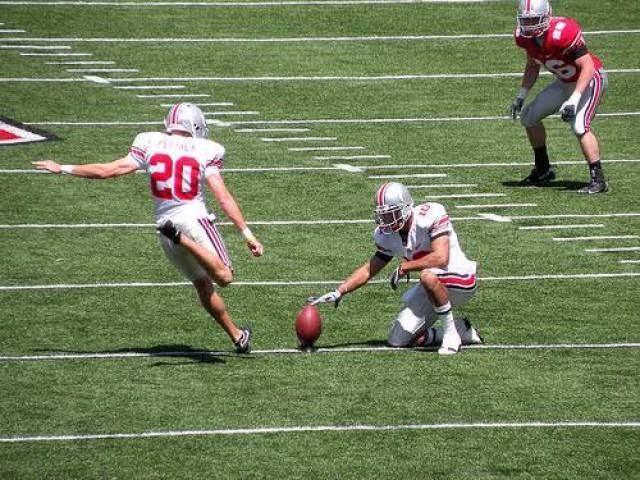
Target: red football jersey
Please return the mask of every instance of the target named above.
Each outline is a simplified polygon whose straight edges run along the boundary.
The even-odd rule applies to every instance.
[[[585,43],[580,26],[576,20],[566,17],[552,17],[547,31],[541,36],[542,46],[538,45],[536,38],[529,38],[521,36],[519,28],[516,29],[515,36],[516,45],[526,50],[529,56],[533,58],[562,81],[567,82],[575,82],[579,76],[580,68],[573,59],[572,55],[575,51],[585,47]],[[602,67],[600,59],[592,53],[588,52],[593,60],[596,70]]]

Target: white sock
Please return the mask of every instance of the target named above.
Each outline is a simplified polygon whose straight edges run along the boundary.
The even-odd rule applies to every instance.
[[[450,302],[448,302],[441,306],[434,306],[434,309],[442,323],[443,331],[443,335],[445,336],[449,335],[451,331],[457,333],[455,326],[452,312],[452,308]]]

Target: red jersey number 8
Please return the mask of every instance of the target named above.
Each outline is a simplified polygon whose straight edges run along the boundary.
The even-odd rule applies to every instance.
[[[167,200],[178,199],[184,201],[189,201],[195,199],[199,192],[200,178],[200,166],[196,159],[186,156],[179,157],[175,162],[166,154],[159,153],[153,155],[149,161],[150,167],[162,166],[161,170],[153,171],[150,175],[150,185],[152,193],[154,197]],[[185,187],[185,167],[189,167],[187,171],[188,175],[188,180]],[[173,187],[167,186],[166,183],[173,178]],[[164,186],[159,184],[164,182]]]

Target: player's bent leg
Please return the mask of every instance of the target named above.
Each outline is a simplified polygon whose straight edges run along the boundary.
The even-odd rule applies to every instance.
[[[228,335],[234,343],[241,337],[242,333],[240,329],[235,325],[226,309],[224,302],[220,295],[216,292],[209,278],[201,278],[192,282],[198,294],[201,304],[205,309],[223,329]]]
[[[600,161],[600,151],[599,144],[597,139],[591,130],[591,123],[596,114],[600,101],[603,96],[606,89],[607,79],[606,71],[600,70],[595,73],[588,86],[581,98],[576,114],[572,121],[572,128],[579,141],[582,152],[589,168],[590,177],[590,181],[588,185],[578,190],[578,193],[584,193],[589,194],[606,192],[609,188],[605,178]]]
[[[442,323],[443,333],[442,345],[437,352],[442,355],[448,355],[457,353],[460,349],[461,343],[460,335],[455,327],[451,306],[447,289],[439,280],[437,274],[429,269],[424,269],[420,275],[420,283],[433,302],[433,309]]]
[[[230,267],[225,265],[220,258],[201,245],[196,242],[186,235],[181,235],[181,245],[189,251],[196,259],[200,265],[204,268],[215,283],[224,288],[233,281],[233,273]]]
[[[431,326],[436,319],[436,316],[429,298],[421,285],[416,285],[406,291],[403,298],[405,305],[394,321],[390,329],[387,342],[390,346],[397,347],[411,347],[415,345],[416,338],[422,334],[427,327]]]

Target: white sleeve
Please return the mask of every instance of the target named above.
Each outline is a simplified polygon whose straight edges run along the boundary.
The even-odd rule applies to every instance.
[[[443,234],[450,234],[452,230],[452,225],[449,217],[443,206],[439,204],[432,204],[432,208],[430,212],[430,216],[431,224],[428,229],[429,237],[433,239]]]
[[[148,163],[146,157],[146,152],[150,142],[150,136],[146,133],[141,133],[136,136],[133,143],[130,147],[128,153],[128,158],[135,162],[139,170],[146,170],[148,167]]]
[[[210,157],[206,160],[204,174],[205,178],[215,173],[219,173],[223,169],[224,163],[225,148],[220,145],[217,145],[218,148],[212,149]]]

